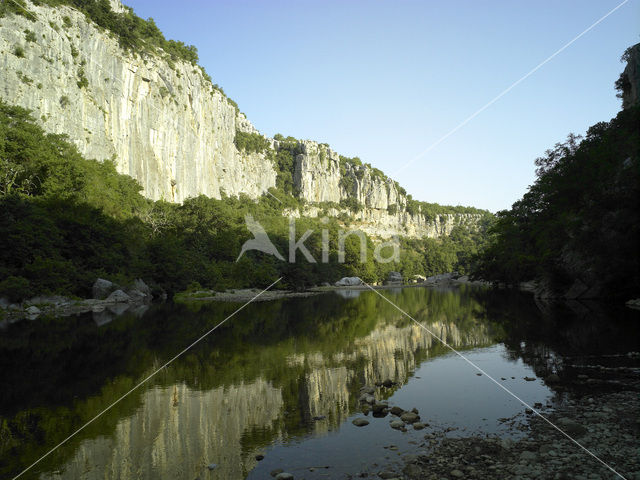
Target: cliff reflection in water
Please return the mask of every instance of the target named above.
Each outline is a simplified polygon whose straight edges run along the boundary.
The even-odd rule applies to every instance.
[[[322,434],[339,426],[355,409],[361,386],[389,378],[403,384],[422,361],[448,351],[424,330],[403,316],[375,293],[368,292],[349,300],[332,294],[309,298],[252,305],[204,342],[159,374],[153,384],[135,393],[125,402],[104,416],[109,418],[86,430],[43,464],[41,478],[195,478],[210,462],[218,465],[209,478],[243,478],[256,464],[255,455],[273,442],[310,434]],[[48,419],[63,412],[79,426],[170,357],[167,351],[176,351],[226,314],[228,306],[203,306],[198,310],[155,308],[139,321],[128,319],[140,328],[136,339],[146,354],[129,350],[130,369],[134,364],[146,366],[135,377],[118,375],[105,381],[98,392],[64,405],[40,404],[6,419],[11,422],[38,412],[37,436],[45,441],[2,449],[6,461],[11,451],[20,453],[21,465],[13,464],[10,473],[14,473],[31,458],[58,441],[65,432]],[[453,346],[465,348],[489,345],[495,341],[489,323],[476,321],[482,309],[468,292],[409,289],[387,295]],[[119,319],[104,328],[117,329],[116,342],[133,331],[119,329]],[[314,416],[327,416],[324,421],[312,421]]]

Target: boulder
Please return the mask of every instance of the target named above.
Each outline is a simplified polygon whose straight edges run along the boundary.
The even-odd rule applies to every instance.
[[[128,290],[126,294],[129,295],[130,298],[132,302],[139,303],[150,301],[151,299],[148,295],[136,289],[130,289],[132,290]]]
[[[403,277],[401,273],[400,272],[390,271],[387,278],[387,283],[392,284],[402,284],[403,282]]]
[[[35,306],[30,306],[25,310],[28,315],[31,316],[39,315],[41,312],[41,310]]]
[[[352,424],[358,427],[362,427],[368,425],[369,423],[369,421],[363,418],[357,418],[352,421]]]
[[[388,409],[388,405],[386,402],[382,402],[376,401],[371,407],[372,410],[374,414],[383,412],[387,407]]]
[[[277,474],[275,477],[276,480],[294,480],[294,476],[292,474],[285,472],[284,472]]]
[[[136,279],[133,284],[128,287],[125,292],[131,297],[131,301],[137,303],[146,303],[151,302],[153,296],[150,288],[144,281],[140,279]]]
[[[390,427],[394,429],[402,429],[404,426],[404,422],[400,420],[394,420],[390,422]]]
[[[116,289],[116,285],[112,282],[102,278],[98,278],[93,285],[92,290],[92,294],[93,298],[98,299],[105,299]]]
[[[134,281],[133,288],[134,288],[139,291],[150,297],[152,296],[151,288],[141,279],[137,279]]]
[[[412,412],[404,412],[400,417],[401,420],[406,423],[414,423],[420,420],[420,416]]]
[[[449,284],[454,277],[454,273],[446,273],[444,274],[440,274],[428,277],[426,280],[427,283],[442,284]]]
[[[108,303],[125,303],[130,301],[131,297],[121,290],[116,290],[110,294],[106,299],[105,301]]]
[[[395,406],[391,408],[390,413],[394,415],[398,416],[402,415],[405,411],[401,408],[397,406]]]
[[[356,286],[361,285],[363,284],[362,280],[358,277],[344,277],[337,282],[336,281],[335,286]]]

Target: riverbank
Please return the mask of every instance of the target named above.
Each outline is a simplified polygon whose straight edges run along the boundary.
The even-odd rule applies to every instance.
[[[448,438],[446,430],[425,435],[425,449],[412,456],[406,456],[402,472],[405,478],[437,480],[459,478],[480,479],[496,477],[518,479],[533,478],[538,479],[589,479],[620,478],[596,459],[541,418],[531,414],[527,429],[528,433],[523,439],[516,441],[506,440],[499,437],[480,437]],[[570,400],[556,411],[545,416],[554,424],[611,467],[628,479],[640,479],[640,466],[638,462],[638,421],[636,416],[640,409],[640,397],[637,392],[626,391],[610,394],[592,395],[576,400]],[[390,478],[383,474],[380,478]]]
[[[64,297],[59,295],[37,296],[18,304],[12,304],[4,299],[0,299],[0,321],[11,323],[23,319],[34,320],[42,315],[62,317],[92,312],[99,313],[104,311],[116,316],[128,311],[140,310],[151,302],[151,292],[142,281],[144,293],[133,288],[125,289],[127,294],[112,295],[107,298],[93,298],[85,299]],[[384,289],[450,287],[465,284],[487,286],[486,282],[472,281],[466,276],[459,277],[449,273],[429,277],[424,282],[410,283],[388,283],[384,284],[340,286],[333,285],[315,286],[302,291],[284,290],[273,289],[265,291],[257,288],[245,289],[231,289],[226,291],[204,290],[177,293],[172,299],[176,302],[228,302],[243,303],[251,301],[260,302],[291,298],[304,298],[334,291],[364,291],[372,289]],[[116,288],[115,284],[107,282]]]
[[[434,280],[415,283],[395,283],[364,285],[366,284],[345,286],[328,285],[312,287],[302,291],[280,290],[272,290],[264,291],[260,289],[235,289],[222,292],[210,290],[201,290],[193,292],[182,292],[174,296],[174,301],[179,302],[201,301],[210,302],[231,302],[268,301],[287,298],[307,297],[335,291],[365,291],[373,289],[380,290],[414,288],[452,287],[464,284],[482,286],[488,286],[486,282],[472,281],[467,277],[454,277],[450,274],[437,275]]]
[[[581,374],[558,387],[564,394],[562,400],[554,405],[535,405],[536,410],[549,421],[537,415],[529,408],[525,409],[526,421],[522,423],[509,419],[501,419],[513,430],[525,435],[516,441],[499,436],[482,436],[452,437],[447,426],[432,430],[424,436],[424,441],[413,454],[403,454],[401,468],[385,470],[370,469],[371,475],[380,478],[396,478],[437,480],[463,478],[472,479],[499,478],[524,479],[566,479],[591,480],[621,478],[611,468],[627,479],[640,479],[640,460],[638,445],[640,434],[640,384],[638,362],[640,353],[630,352],[626,356],[634,366],[611,369],[598,365],[593,366],[597,374]]]

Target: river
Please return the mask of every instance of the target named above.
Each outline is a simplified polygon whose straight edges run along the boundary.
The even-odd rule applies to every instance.
[[[416,324],[374,291],[331,292],[316,296],[251,304],[32,468],[23,478],[62,479],[263,479],[279,467],[299,478],[344,478],[399,463],[402,455],[414,451],[431,428],[449,428],[451,436],[477,434],[519,435],[518,425],[526,424],[525,406],[467,362],[471,361],[528,404],[540,403],[552,407],[562,402],[567,391],[545,383],[544,378],[555,371],[565,377],[578,374],[575,365],[595,354],[616,365],[625,363],[627,352],[640,351],[640,324],[638,312],[599,305],[574,304],[555,308],[537,304],[530,295],[511,292],[494,292],[463,286],[449,289],[413,288],[379,291],[423,326]],[[9,479],[23,470],[240,306],[232,303],[197,304],[189,305],[159,305],[113,318],[100,314],[17,322],[0,330],[0,477]],[[393,387],[376,386],[376,397],[407,409],[417,408],[427,428],[403,432],[389,428],[391,417],[375,418],[361,414],[360,388],[379,385],[386,380],[394,381]],[[366,418],[371,423],[363,428],[352,425],[353,418]],[[434,338],[429,331],[445,340],[458,354]]]

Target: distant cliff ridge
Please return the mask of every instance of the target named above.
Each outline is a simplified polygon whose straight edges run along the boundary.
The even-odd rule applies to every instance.
[[[0,20],[0,97],[7,102],[30,109],[47,132],[67,134],[85,157],[103,161],[113,159],[119,172],[130,175],[139,182],[147,198],[178,202],[202,194],[215,198],[245,194],[255,199],[275,187],[279,172],[269,156],[280,148],[277,140],[267,139],[267,150],[247,152],[236,147],[237,132],[258,134],[257,130],[195,63],[173,58],[162,51],[140,52],[124,49],[114,35],[94,23],[83,13],[68,6],[50,6],[25,2],[30,14],[6,13]],[[396,183],[369,166],[346,163],[325,145],[301,140],[291,173],[295,194],[308,205],[327,203],[343,204],[331,210],[330,215],[351,212],[364,230],[376,235],[438,236],[449,233],[456,223],[477,221],[479,214],[432,216],[428,218],[418,210],[407,211],[407,196]],[[110,0],[112,11],[126,12],[118,0]],[[360,208],[348,210],[348,202]]]

